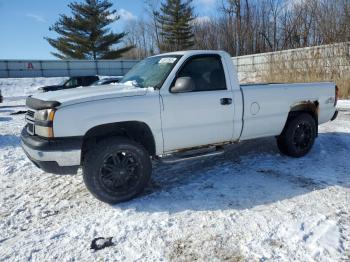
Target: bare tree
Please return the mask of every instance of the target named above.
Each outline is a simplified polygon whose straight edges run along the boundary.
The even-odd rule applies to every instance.
[[[350,0],[301,0],[297,1],[283,0],[220,0],[217,17],[199,17],[193,21],[194,49],[219,49],[227,51],[232,55],[241,55],[273,51],[347,41],[350,41]],[[161,25],[157,24],[157,18],[159,7],[164,0],[145,0],[146,17],[140,19],[133,24],[128,25],[128,44],[135,45],[136,49],[132,51],[134,56],[141,57],[154,53],[158,53],[160,45],[163,41],[162,36],[159,31]]]

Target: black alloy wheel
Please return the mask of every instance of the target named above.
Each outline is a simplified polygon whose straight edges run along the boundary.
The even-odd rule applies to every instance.
[[[85,152],[82,165],[84,182],[87,188],[97,199],[110,204],[114,204],[132,199],[141,192],[147,185],[151,175],[152,169],[152,165],[149,153],[143,146],[132,140],[122,137],[111,137],[103,140],[94,145]]]
[[[297,127],[294,132],[293,138],[293,142],[298,151],[302,151],[310,147],[310,145],[313,141],[312,136],[313,128],[310,123],[306,122],[301,122]]]
[[[316,121],[310,114],[306,113],[301,113],[288,119],[285,127],[281,135],[277,137],[277,144],[279,149],[281,153],[293,157],[301,157],[307,154],[311,149],[314,143],[315,139],[317,135],[317,130]]]
[[[138,184],[140,175],[140,169],[138,168],[139,164],[138,165],[137,159],[132,152],[128,151],[117,151],[117,152],[106,155],[103,163],[100,169],[100,176],[99,176],[101,184],[108,190],[121,192],[132,189]]]

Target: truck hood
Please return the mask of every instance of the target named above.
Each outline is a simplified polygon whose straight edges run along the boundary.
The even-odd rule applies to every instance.
[[[102,85],[98,86],[93,86],[56,91],[44,93],[36,94],[32,97],[44,101],[57,101],[63,106],[79,103],[104,99],[110,99],[129,96],[137,96],[146,95],[148,88],[143,88],[135,87],[127,85]]]

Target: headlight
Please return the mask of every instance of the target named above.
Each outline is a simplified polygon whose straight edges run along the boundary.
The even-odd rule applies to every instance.
[[[35,125],[35,134],[39,136],[48,138],[52,138],[54,137],[52,125],[51,127],[47,127],[38,125]]]
[[[35,125],[35,134],[39,136],[50,138],[54,137],[53,130],[53,122],[56,109],[46,109],[44,110],[40,110],[36,112],[34,117]]]
[[[40,110],[35,113],[34,119],[40,121],[53,121],[54,117],[55,111],[54,109],[46,109],[44,110]]]

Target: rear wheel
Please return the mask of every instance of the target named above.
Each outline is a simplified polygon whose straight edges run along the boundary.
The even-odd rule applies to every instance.
[[[307,154],[311,149],[314,143],[316,137],[317,129],[316,123],[314,119],[311,115],[306,113],[303,113],[292,118],[288,121],[281,135],[277,139],[277,144],[280,151],[284,154],[293,157],[301,157]]]
[[[110,204],[114,204],[128,200],[134,197],[142,191],[149,181],[152,169],[150,157],[147,151],[140,145],[131,140],[124,138],[109,138],[98,143],[86,153],[83,163],[83,174],[84,182],[87,188],[97,199]]]

